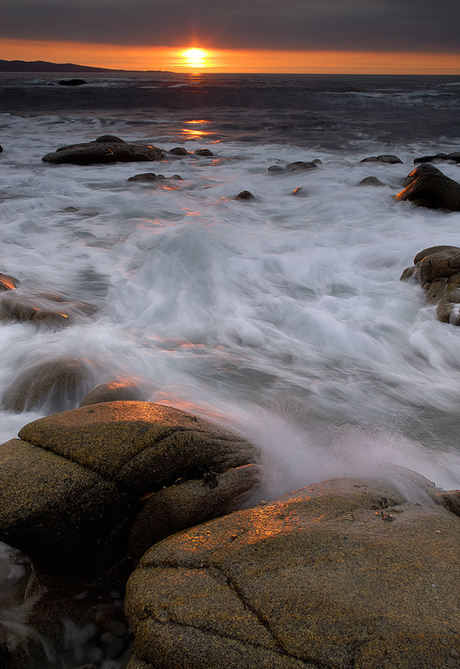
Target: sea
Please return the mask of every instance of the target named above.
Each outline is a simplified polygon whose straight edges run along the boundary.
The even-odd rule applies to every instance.
[[[460,489],[460,328],[436,321],[434,305],[427,305],[420,285],[399,279],[421,249],[440,244],[460,246],[460,213],[431,210],[394,200],[418,156],[460,150],[460,76],[203,74],[139,73],[0,73],[0,271],[18,279],[22,288],[96,306],[96,313],[61,330],[38,328],[31,322],[4,321],[0,325],[0,398],[20,373],[37,364],[69,356],[87,362],[94,372],[94,384],[123,379],[139,384],[147,400],[180,408],[221,424],[260,446],[267,467],[266,499],[320,480],[345,476],[376,476],[390,464],[413,470],[445,489]],[[90,141],[106,133],[128,141],[153,144],[166,152],[179,145],[189,152],[184,156],[169,155],[161,162],[82,166],[45,164],[41,157],[64,145]],[[25,423],[53,412],[46,405],[19,414],[0,409],[0,439],[9,441]],[[149,183],[127,181],[130,177],[149,170],[166,177]],[[3,544],[4,581],[14,583],[14,569]],[[320,160],[314,170],[285,170],[291,162]],[[437,166],[450,178],[460,180],[460,165],[445,163]],[[395,154],[401,163],[361,162],[365,157]],[[62,86],[59,81],[77,76],[87,81],[82,86]],[[367,176],[376,176],[384,187],[358,185]],[[245,189],[255,196],[248,200],[235,199]],[[113,658],[100,665],[107,669],[119,666]],[[204,147],[213,153],[207,157],[193,153]]]

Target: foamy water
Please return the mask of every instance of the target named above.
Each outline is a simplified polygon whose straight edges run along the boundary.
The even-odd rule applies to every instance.
[[[208,137],[208,123],[184,114],[183,121],[168,138],[160,119],[156,125],[139,123],[135,133],[128,121],[50,116],[28,117],[2,116],[3,170],[0,240],[2,271],[21,280],[21,287],[52,291],[99,306],[99,315],[61,331],[38,330],[30,323],[7,323],[0,325],[0,395],[24,368],[65,354],[91,362],[97,382],[122,377],[139,381],[149,399],[182,407],[223,422],[257,442],[288,475],[281,485],[282,490],[333,475],[369,473],[384,459],[412,467],[449,489],[460,485],[457,416],[460,403],[460,329],[435,321],[434,307],[425,305],[420,287],[398,281],[401,273],[420,249],[437,244],[460,245],[460,214],[425,210],[393,201],[416,156],[434,150],[428,145],[350,146],[333,151],[278,144],[250,144]],[[161,163],[55,167],[40,161],[43,155],[63,144],[93,139],[107,130],[131,141],[148,141],[168,150],[179,143],[190,151],[207,145],[215,156],[172,158]],[[45,411],[26,414],[2,413],[0,436],[4,441]],[[277,175],[267,172],[269,166],[316,158],[323,162],[316,170]],[[126,182],[129,176],[148,170],[183,178],[149,185]],[[358,163],[362,158],[381,152],[398,154],[404,165]],[[359,180],[373,174],[386,184],[385,188],[357,187]],[[234,197],[245,188],[255,195],[254,201],[236,201]],[[442,170],[457,179],[459,167],[447,164]],[[440,144],[435,149],[449,151],[456,147]]]

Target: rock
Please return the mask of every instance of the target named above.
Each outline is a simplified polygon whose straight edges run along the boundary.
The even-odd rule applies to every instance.
[[[283,669],[328,667],[380,669],[388,664],[399,669],[426,667],[457,669],[460,650],[460,611],[458,605],[458,557],[460,549],[460,518],[440,507],[407,503],[396,490],[381,481],[349,480],[326,481],[254,508],[243,510],[169,537],[148,551],[128,582],[125,609],[136,637],[135,652],[127,669],[182,668],[239,669],[243,666]]]
[[[64,86],[78,86],[87,84],[88,82],[82,79],[74,78],[70,79],[65,79],[58,81],[59,85]]]
[[[3,147],[4,146],[0,145],[0,153],[3,153]]]
[[[145,399],[142,395],[140,388],[136,384],[121,380],[102,384],[93,389],[80,403],[79,407],[88,406],[93,404],[116,401],[142,401]]]
[[[456,515],[460,517],[460,490],[453,490],[451,491],[441,491],[436,493],[435,500]]]
[[[152,172],[148,172],[146,173],[139,174],[132,177],[128,178],[127,182],[151,182],[159,180],[161,181],[166,180],[165,176],[161,174],[156,174]],[[173,175],[168,179],[177,180],[183,180],[180,175]]]
[[[235,490],[248,495],[253,488],[256,476],[249,476],[243,465],[251,465],[259,456],[257,449],[239,437],[211,423],[173,408],[144,402],[116,401],[95,404],[43,418],[26,425],[19,433],[19,437],[0,446],[0,540],[22,551],[30,558],[35,572],[43,582],[87,583],[98,578],[125,578],[136,562],[129,554],[129,533],[152,493],[167,495],[163,487],[189,483],[182,498],[187,500],[188,508],[175,512],[182,529],[183,517],[195,524],[211,514],[233,508]],[[160,512],[155,530],[155,518],[151,517],[148,523],[149,532],[161,534],[164,517]],[[196,504],[190,491],[195,489],[191,481],[203,486]],[[175,532],[172,513],[169,528]],[[221,475],[229,471],[222,480],[225,484],[220,487]],[[230,470],[242,468],[241,475]],[[172,491],[169,500],[177,494]]]
[[[281,173],[285,170],[280,166],[278,165],[274,165],[269,167],[268,167],[267,171],[273,174],[280,173]]]
[[[55,152],[45,155],[42,160],[48,162],[55,164],[69,163],[73,164],[84,165],[103,163],[149,161],[156,161],[164,159],[161,150],[157,147],[152,145],[132,143],[124,141],[117,137],[109,135],[104,135],[91,142],[71,145],[58,148]]]
[[[183,147],[173,147],[175,148],[169,150],[169,153],[178,156],[182,156],[189,155],[189,152]]]
[[[414,257],[414,267],[406,268],[401,275],[400,280],[416,279],[426,292],[426,302],[433,304],[438,303],[436,314],[438,319],[442,322],[447,322],[454,325],[460,325],[460,248],[447,245],[439,245],[422,250]]]
[[[251,192],[247,190],[242,190],[235,198],[235,200],[248,200],[255,199],[255,197]]]
[[[308,194],[306,190],[302,187],[298,187],[293,190],[292,195],[299,197],[304,197]]]
[[[380,162],[388,164],[402,164],[403,161],[394,155],[388,154],[382,154],[384,155],[373,156],[365,158],[360,161],[361,163],[370,162]]]
[[[210,150],[206,148],[202,148],[202,149],[195,150],[194,153],[195,155],[207,157],[214,156],[213,152]]]
[[[0,273],[0,292],[12,290],[16,288],[21,283],[16,279],[4,273]]]
[[[317,168],[317,161],[304,162],[306,161],[296,161],[287,165],[285,169],[286,172],[305,171]]]
[[[394,197],[398,201],[409,201],[418,206],[422,206],[435,209],[439,208],[454,211],[460,211],[460,184],[446,176],[442,172],[434,174],[431,170],[421,174],[400,192]]]
[[[437,168],[429,163],[423,163],[409,173],[409,174],[404,181],[404,185],[406,186],[413,182],[420,176],[428,174],[432,174],[443,175],[443,173]]]
[[[452,152],[450,153],[438,153],[433,155],[418,157],[414,159],[414,164],[431,162],[435,161],[444,162],[449,162],[460,163],[460,152]]]
[[[368,176],[363,179],[359,182],[358,186],[377,186],[379,187],[384,186],[386,185],[377,178],[378,177],[372,176]]]
[[[39,293],[23,290],[14,290],[2,296],[0,304],[0,318],[4,320],[31,321],[35,324],[57,327],[65,327],[96,313],[97,307],[86,303],[68,301],[65,297],[58,294]]]
[[[88,388],[93,384],[94,371],[88,363],[70,357],[47,361],[33,366],[21,373],[5,391],[1,401],[3,410],[17,412],[34,410],[40,407],[47,406],[50,411],[63,411],[77,406],[79,398],[83,397]]]

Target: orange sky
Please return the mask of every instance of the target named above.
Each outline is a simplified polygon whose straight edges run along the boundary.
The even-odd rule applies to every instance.
[[[219,50],[205,48],[208,55],[204,65],[193,70],[217,72],[316,73],[443,74],[460,75],[460,54],[396,53],[319,51]],[[42,42],[0,39],[0,54],[2,59],[9,60],[19,59],[28,61],[41,60],[59,63],[72,63],[117,69],[136,70],[167,70],[177,72],[191,71],[181,52],[195,45],[183,45],[176,48],[166,47],[132,47],[71,42]]]

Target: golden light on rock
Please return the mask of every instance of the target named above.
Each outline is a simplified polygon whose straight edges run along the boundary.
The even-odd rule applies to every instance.
[[[185,58],[187,67],[202,67],[206,65],[205,60],[208,55],[206,51],[198,48],[190,48],[181,53],[184,58]]]

